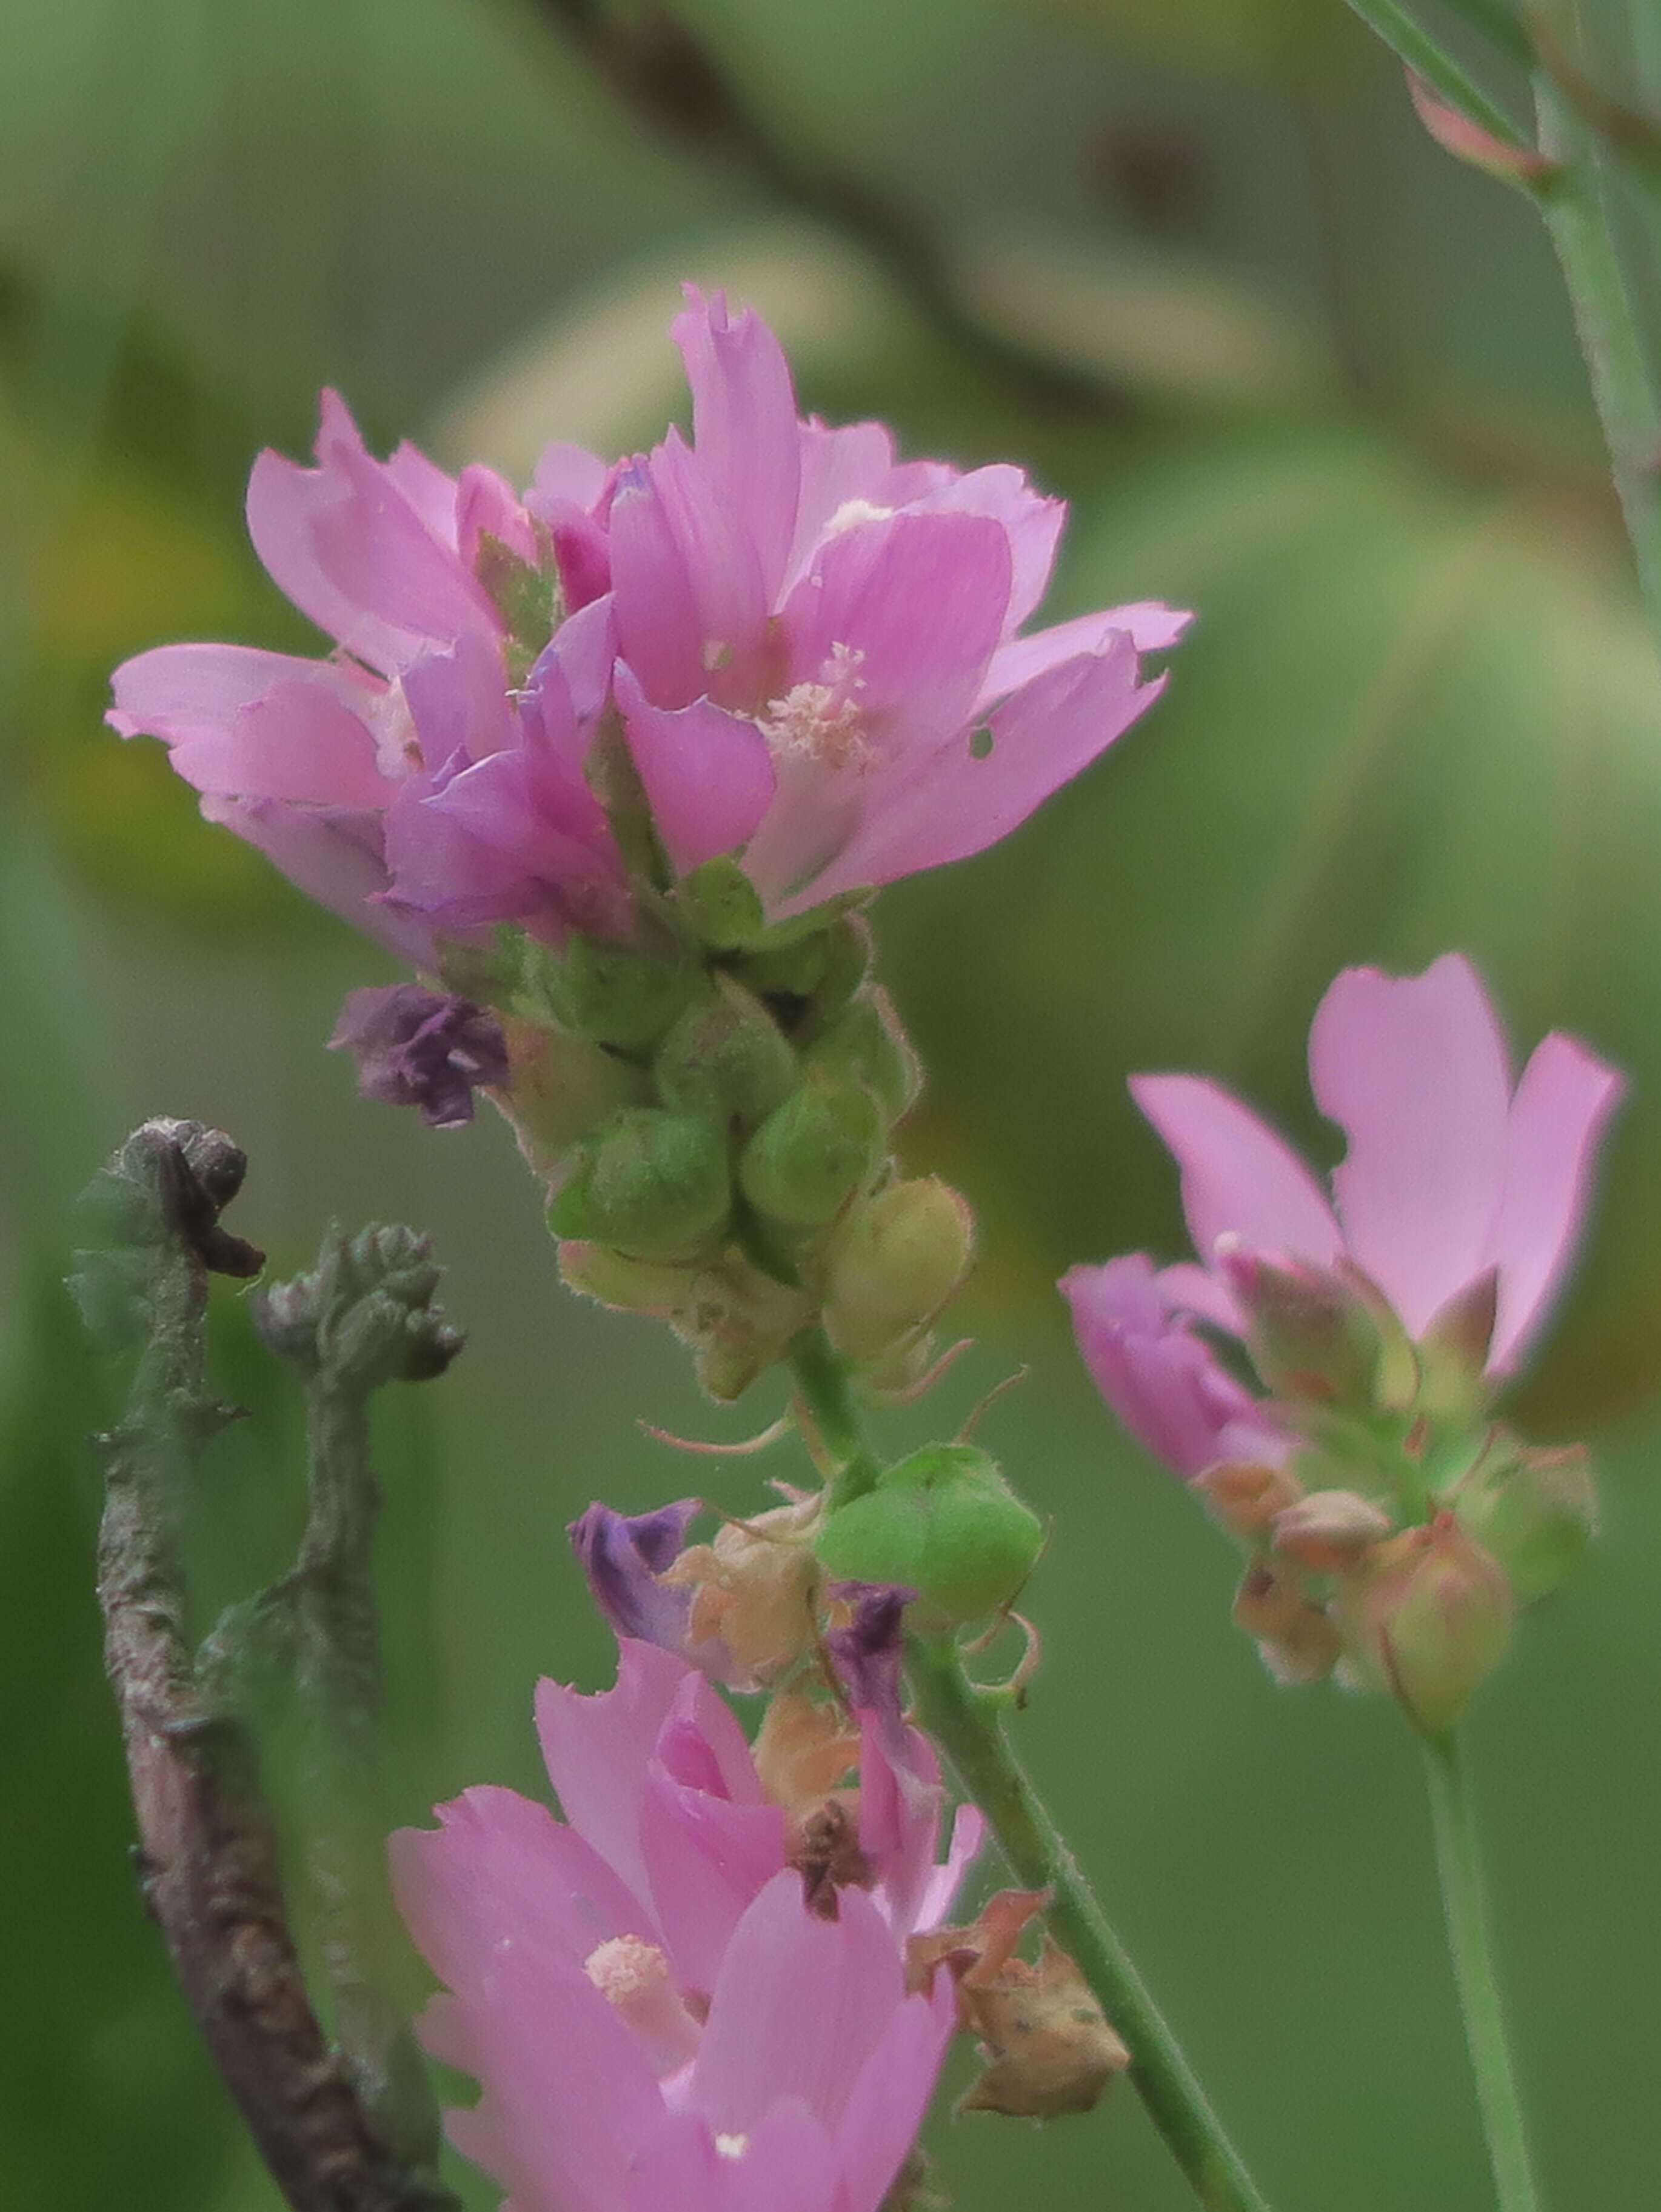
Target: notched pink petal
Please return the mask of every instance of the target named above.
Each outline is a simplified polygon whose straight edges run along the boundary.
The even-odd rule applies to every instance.
[[[1186,1075],[1141,1075],[1129,1079],[1134,1101],[1171,1152],[1181,1169],[1183,1203],[1189,1231],[1202,1262],[1210,1262],[1220,1236],[1236,1235],[1250,1249],[1300,1257],[1319,1265],[1332,1265],[1344,1250],[1340,1228],[1317,1182],[1290,1146],[1232,1095],[1206,1079]]]

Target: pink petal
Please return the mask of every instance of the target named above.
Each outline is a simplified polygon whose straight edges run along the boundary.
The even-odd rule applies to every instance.
[[[405,671],[401,686],[414,723],[426,767],[435,771],[459,751],[475,762],[512,744],[516,732],[508,705],[500,653],[493,643],[473,634],[462,637],[451,650],[425,654]]]
[[[989,1832],[986,1818],[977,1807],[964,1804],[956,1808],[946,1860],[932,1870],[917,1899],[912,1932],[927,1933],[946,1923],[964,1880],[983,1849]]]
[[[479,1786],[436,1809],[439,1830],[404,1829],[387,1843],[396,1902],[413,1938],[439,1978],[463,1996],[472,1990],[499,1948],[508,1943],[527,1953],[537,1966],[581,1966],[598,1945],[623,1934],[658,1941],[651,1914],[592,1847],[542,1807],[509,1790]]]
[[[786,1817],[779,1806],[734,1803],[674,1781],[659,1770],[647,1778],[640,1813],[640,1843],[651,1896],[678,1983],[684,1988],[708,1992],[715,1986],[729,1941],[746,1908],[786,1863]]]
[[[540,565],[540,550],[528,516],[509,485],[495,471],[479,463],[463,469],[454,491],[454,532],[460,558],[470,569],[475,568],[484,536],[488,533],[530,567]]]
[[[1490,1237],[1504,1187],[1511,1079],[1506,1043],[1476,974],[1463,956],[1447,955],[1419,976],[1397,979],[1367,968],[1346,970],[1331,985],[1316,1013],[1309,1042],[1311,1085],[1320,1109],[1345,1130],[1348,1154],[1332,1178],[1348,1251],[1390,1300],[1409,1333],[1416,1334],[1447,1300],[1469,1283],[1487,1262]],[[1322,1263],[1328,1255],[1305,1251],[1301,1255]]]
[[[1097,1267],[1077,1266],[1061,1279],[1060,1288],[1071,1307],[1080,1353],[1103,1396],[1129,1433],[1179,1475],[1188,1479],[1230,1457],[1281,1459],[1286,1443],[1271,1430],[1253,1399],[1223,1368],[1209,1346],[1170,1314],[1160,1294],[1159,1278],[1145,1255],[1129,1255]]]
[[[850,501],[892,508],[899,502],[887,496],[886,486],[893,465],[893,438],[885,425],[873,422],[832,428],[814,418],[799,426],[799,447],[800,481],[796,530],[787,570],[786,585],[793,585],[803,567],[809,562],[829,523]]]
[[[1239,1101],[1209,1080],[1184,1075],[1143,1075],[1129,1079],[1132,1097],[1176,1158],[1181,1170],[1183,1204],[1194,1246],[1202,1261],[1209,1261],[1220,1236],[1236,1235],[1255,1250],[1297,1255],[1321,1266],[1335,1263],[1344,1249],[1338,1225],[1317,1182],[1289,1146]]]
[[[535,513],[540,501],[567,502],[591,514],[598,505],[611,475],[611,465],[585,449],[568,442],[552,441],[541,451],[525,504]]]
[[[800,1874],[788,1869],[774,1877],[747,1910],[731,1938],[711,1998],[708,2023],[689,2084],[688,2100],[720,2132],[748,2134],[776,2101],[794,2096],[834,2131],[856,2079],[904,1997],[904,1976],[895,1938],[872,1901],[855,1887],[840,1891],[838,1920],[824,1921],[807,1912]]]
[[[618,650],[636,678],[645,696],[660,707],[681,708],[703,696],[709,683],[703,659],[704,634],[686,561],[643,463],[635,464],[622,475],[610,514],[610,551]]]
[[[838,2198],[838,2158],[830,2131],[799,2100],[789,2099],[776,2103],[749,2135],[747,2147],[740,2158],[723,2160],[721,2212],[867,2212]],[[879,2200],[873,2199],[868,2212],[879,2212]],[[664,2212],[678,2212],[678,2207],[664,2207]]]
[[[743,845],[755,833],[774,795],[776,781],[772,757],[765,738],[754,723],[702,700],[676,711],[651,706],[629,665],[619,660],[614,682],[630,750],[649,801],[655,825],[677,873],[684,874],[705,861]]]
[[[873,788],[865,820],[832,864],[811,886],[813,902],[845,890],[885,883],[982,851],[1017,827],[1052,793],[1086,767],[1153,702],[1164,684],[1139,684],[1136,653],[1123,637],[1102,654],[1074,659],[1044,674],[994,711],[986,726],[991,750],[977,757],[983,730],[963,727],[932,758],[913,764],[904,782]]]
[[[972,471],[930,492],[915,503],[912,512],[940,513],[957,512],[983,515],[997,521],[1006,532],[1012,556],[1012,586],[1005,618],[1005,633],[1013,632],[1036,608],[1048,584],[1067,511],[1065,502],[1034,492],[1022,471],[1010,464],[994,464]]]
[[[980,703],[983,707],[1014,691],[1052,667],[1080,655],[1109,651],[1115,637],[1127,634],[1140,653],[1159,652],[1175,645],[1192,622],[1192,616],[1157,603],[1139,603],[1078,617],[1001,646],[989,665]]]
[[[1500,1270],[1499,1304],[1489,1365],[1497,1372],[1515,1367],[1547,1312],[1579,1240],[1589,1199],[1592,1169],[1602,1133],[1626,1087],[1622,1075],[1572,1038],[1555,1031],[1539,1044],[1523,1073],[1511,1106],[1502,1196],[1488,1247],[1488,1261]]]
[[[278,801],[236,799],[208,795],[200,801],[204,819],[225,826],[256,848],[302,891],[417,968],[431,968],[435,958],[432,932],[424,923],[374,903],[387,889],[380,814],[351,810],[310,809]]]
[[[1189,1316],[1232,1335],[1244,1336],[1247,1324],[1232,1290],[1222,1279],[1193,1262],[1177,1262],[1159,1270],[1156,1279],[1159,1294],[1167,1311]]]
[[[757,562],[764,607],[771,607],[780,589],[795,526],[800,480],[799,429],[791,374],[776,336],[751,309],[730,317],[724,295],[718,293],[708,301],[689,285],[688,307],[672,325],[672,335],[683,353],[693,399],[695,444],[700,472],[723,505],[739,518]]]
[[[749,708],[758,706],[773,686],[770,679],[777,664],[777,648],[768,629],[772,601],[764,567],[744,511],[710,482],[699,459],[673,428],[648,458],[645,467],[665,531],[677,549],[689,583],[703,678],[699,686],[722,704]]]
[[[193,643],[159,647],[131,658],[118,668],[112,681],[115,703],[105,720],[124,738],[148,733],[173,744],[224,734],[243,709],[257,702],[280,684],[299,683],[332,692],[341,705],[365,713],[384,693],[384,688],[354,666],[229,645]]]
[[[651,1753],[682,1683],[692,1671],[675,1654],[631,1639],[620,1639],[618,1684],[609,1692],[587,1696],[546,1679],[537,1685],[536,1723],[547,1771],[568,1821],[614,1869],[633,1893],[643,1898],[650,1893],[639,1842],[640,1813]]]
[[[631,2154],[621,2212],[724,2212],[725,2160],[715,2147],[713,2131],[701,2116],[692,2112],[673,2112],[661,2115],[645,2142]]]
[[[912,1996],[898,2007],[853,2085],[834,2134],[844,2185],[846,2212],[879,2212],[920,2131],[956,2021],[956,1997],[949,1972],[938,1971],[929,1996]]]

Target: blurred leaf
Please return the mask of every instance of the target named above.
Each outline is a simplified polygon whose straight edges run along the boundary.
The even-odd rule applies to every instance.
[[[1144,1243],[1172,1255],[1183,1244],[1173,1171],[1124,1097],[1123,1075],[1140,1067],[1203,1070],[1239,1086],[1329,1160],[1336,1141],[1313,1117],[1303,1069],[1307,1024],[1327,981],[1349,961],[1415,969],[1453,946],[1479,959],[1522,1048],[1553,1025],[1578,1030],[1633,1073],[1634,1095],[1607,1166],[1585,1297],[1548,1371],[1549,1417],[1579,1423],[1652,1388],[1661,1368],[1661,1030],[1653,1016],[1661,983],[1661,690],[1644,629],[1602,538],[1602,517],[1447,489],[1360,434],[1308,430],[1224,442],[1146,466],[1076,522],[1065,607],[1159,595],[1200,610],[1192,637],[1173,655],[1171,694],[1116,755],[974,871],[921,879],[891,903],[899,994],[944,1097],[972,1086],[975,1135],[941,1132],[992,1189],[991,1239],[1019,1238],[1035,1270]]]
[[[1090,23],[1112,35],[1129,39],[1149,51],[1183,61],[1278,73],[1290,64],[1314,59],[1342,30],[1343,10],[1336,0],[1041,0],[1049,9]]]

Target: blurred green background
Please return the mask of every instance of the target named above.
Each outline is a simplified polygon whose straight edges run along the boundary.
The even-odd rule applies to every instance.
[[[1404,1733],[1386,1711],[1332,1692],[1280,1693],[1226,1622],[1231,1561],[1177,1486],[1122,1443],[1075,1370],[1050,1286],[1062,1267],[1138,1243],[1175,1253],[1175,1180],[1123,1095],[1137,1067],[1214,1070],[1247,1089],[1328,1156],[1303,1090],[1302,1046],[1324,984],[1346,960],[1416,966],[1451,945],[1476,956],[1524,1043],[1568,1025],[1634,1071],[1589,1263],[1524,1409],[1539,1435],[1591,1434],[1602,1450],[1608,1534],[1580,1585],[1528,1626],[1474,1722],[1481,1793],[1495,1850],[1495,1905],[1549,2193],[1575,2212],[1632,2212],[1658,2199],[1661,1494],[1653,1478],[1661,1331],[1661,692],[1633,599],[1567,319],[1544,242],[1522,199],[1457,167],[1421,138],[1397,71],[1331,0],[683,0],[781,157],[826,209],[843,174],[879,197],[873,225],[815,218],[732,155],[684,52],[660,40],[658,106],[631,101],[532,0],[0,0],[0,2203],[35,2212],[266,2212],[276,2192],[254,2168],[167,1977],[125,1861],[129,1822],[91,1590],[96,1481],[82,1439],[102,1407],[60,1290],[69,1205],[99,1160],[138,1117],[197,1115],[232,1130],[252,1154],[238,1226],[301,1265],[330,1219],[406,1218],[433,1231],[472,1342],[441,1385],[384,1407],[394,1811],[405,1820],[468,1782],[534,1784],[530,1685],[540,1671],[601,1684],[607,1642],[587,1615],[562,1527],[594,1494],[641,1507],[697,1487],[738,1510],[758,1498],[757,1463],[678,1460],[640,1436],[638,1415],[684,1433],[742,1434],[776,1409],[715,1413],[697,1401],[675,1348],[561,1292],[537,1206],[504,1129],[438,1135],[352,1097],[351,1069],[321,1048],[347,988],[388,977],[381,957],[197,818],[160,747],[121,747],[100,727],[116,659],[170,638],[232,637],[307,649],[304,628],[265,583],[242,537],[240,494],[261,444],[307,447],[326,380],[348,394],[374,441],[417,435],[451,464],[478,456],[523,474],[549,437],[611,450],[656,435],[678,384],[664,333],[684,274],[751,299],[778,320],[809,404],[895,419],[912,451],[1017,459],[1074,503],[1056,612],[1167,595],[1201,611],[1166,702],[1006,848],[884,896],[881,937],[934,1085],[907,1136],[910,1166],[959,1179],[983,1222],[976,1350],[895,1441],[954,1425],[1019,1359],[1034,1372],[986,1436],[1058,1534],[1031,1594],[1047,1660],[1023,1740],[1281,2212],[1477,2211],[1490,2200],[1447,1976],[1425,1823]],[[937,2125],[940,2186],[972,2212],[1016,2193],[1072,2208],[1164,2212],[1187,2201],[1130,2098],[1042,2133],[1001,2120]],[[228,1292],[216,1310],[219,1388],[256,1415],[216,1450],[199,1499],[204,1604],[266,1578],[299,1514],[295,1405]]]

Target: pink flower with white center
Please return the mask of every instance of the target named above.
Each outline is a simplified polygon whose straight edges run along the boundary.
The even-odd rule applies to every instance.
[[[1485,1367],[1496,1381],[1515,1371],[1542,1326],[1579,1238],[1598,1140],[1624,1087],[1621,1074],[1569,1036],[1549,1034],[1514,1079],[1505,1037],[1475,971],[1462,955],[1445,955],[1420,976],[1394,979],[1370,968],[1344,970],[1324,995],[1311,1030],[1310,1073],[1316,1103],[1347,1134],[1347,1157],[1332,1176],[1332,1196],[1280,1136],[1230,1093],[1196,1076],[1148,1075],[1132,1079],[1131,1094],[1179,1163],[1185,1214],[1200,1261],[1156,1271],[1142,1255],[1071,1271],[1063,1281],[1081,1352],[1099,1388],[1131,1431],[1186,1476],[1226,1459],[1282,1458],[1289,1441],[1274,1418],[1224,1370],[1193,1323],[1241,1336],[1248,1322],[1236,1293],[1255,1259],[1317,1271],[1359,1270],[1394,1310],[1408,1336],[1421,1340],[1463,1295],[1492,1276],[1496,1304]]]
[[[481,2103],[449,2117],[456,2147],[502,2182],[516,2212],[877,2212],[919,2129],[955,2018],[948,1977],[928,1996],[905,1995],[904,1937],[945,1918],[964,1858],[958,1850],[919,1896],[910,1879],[919,1837],[890,1839],[895,1793],[878,1788],[875,1815],[859,1830],[877,1887],[839,1888],[834,1920],[808,1911],[801,1875],[788,1863],[786,1814],[766,1798],[738,1723],[709,1684],[670,1652],[624,1640],[615,1689],[591,1698],[544,1682],[538,1695],[538,1732],[566,1822],[508,1790],[475,1789],[439,1811],[439,1831],[400,1831],[391,1844],[398,1900],[419,1946],[447,1988],[423,2015],[423,2033],[434,2053],[481,2080]],[[910,1826],[928,1825],[930,1861],[939,1796]]]
[[[408,444],[377,463],[338,395],[325,392],[314,470],[266,452],[254,465],[246,501],[249,532],[265,567],[296,606],[336,641],[325,661],[216,643],[159,647],[117,670],[111,723],[122,736],[157,735],[169,744],[173,768],[202,794],[202,811],[256,844],[301,888],[418,964],[432,964],[435,938],[520,919],[556,937],[570,924],[615,933],[628,927],[623,872],[605,817],[581,771],[609,688],[613,647],[601,530],[587,511],[605,489],[605,465],[568,448],[551,448],[523,506],[492,471],[472,466],[453,480]],[[510,587],[545,597],[552,630],[555,587],[569,610],[561,649],[520,672],[509,657],[531,658],[509,622]]]
[[[1139,603],[1020,636],[1046,586],[1065,512],[1007,465],[960,473],[939,462],[897,463],[889,431],[874,422],[838,428],[798,418],[788,368],[775,337],[757,317],[689,291],[690,306],[674,326],[693,390],[694,444],[677,434],[620,471],[610,508],[611,564],[620,655],[617,695],[660,832],[678,873],[733,851],[775,917],[977,852],[1007,833],[1120,735],[1163,688],[1141,679],[1139,655],[1174,645],[1189,618],[1162,605]]]

